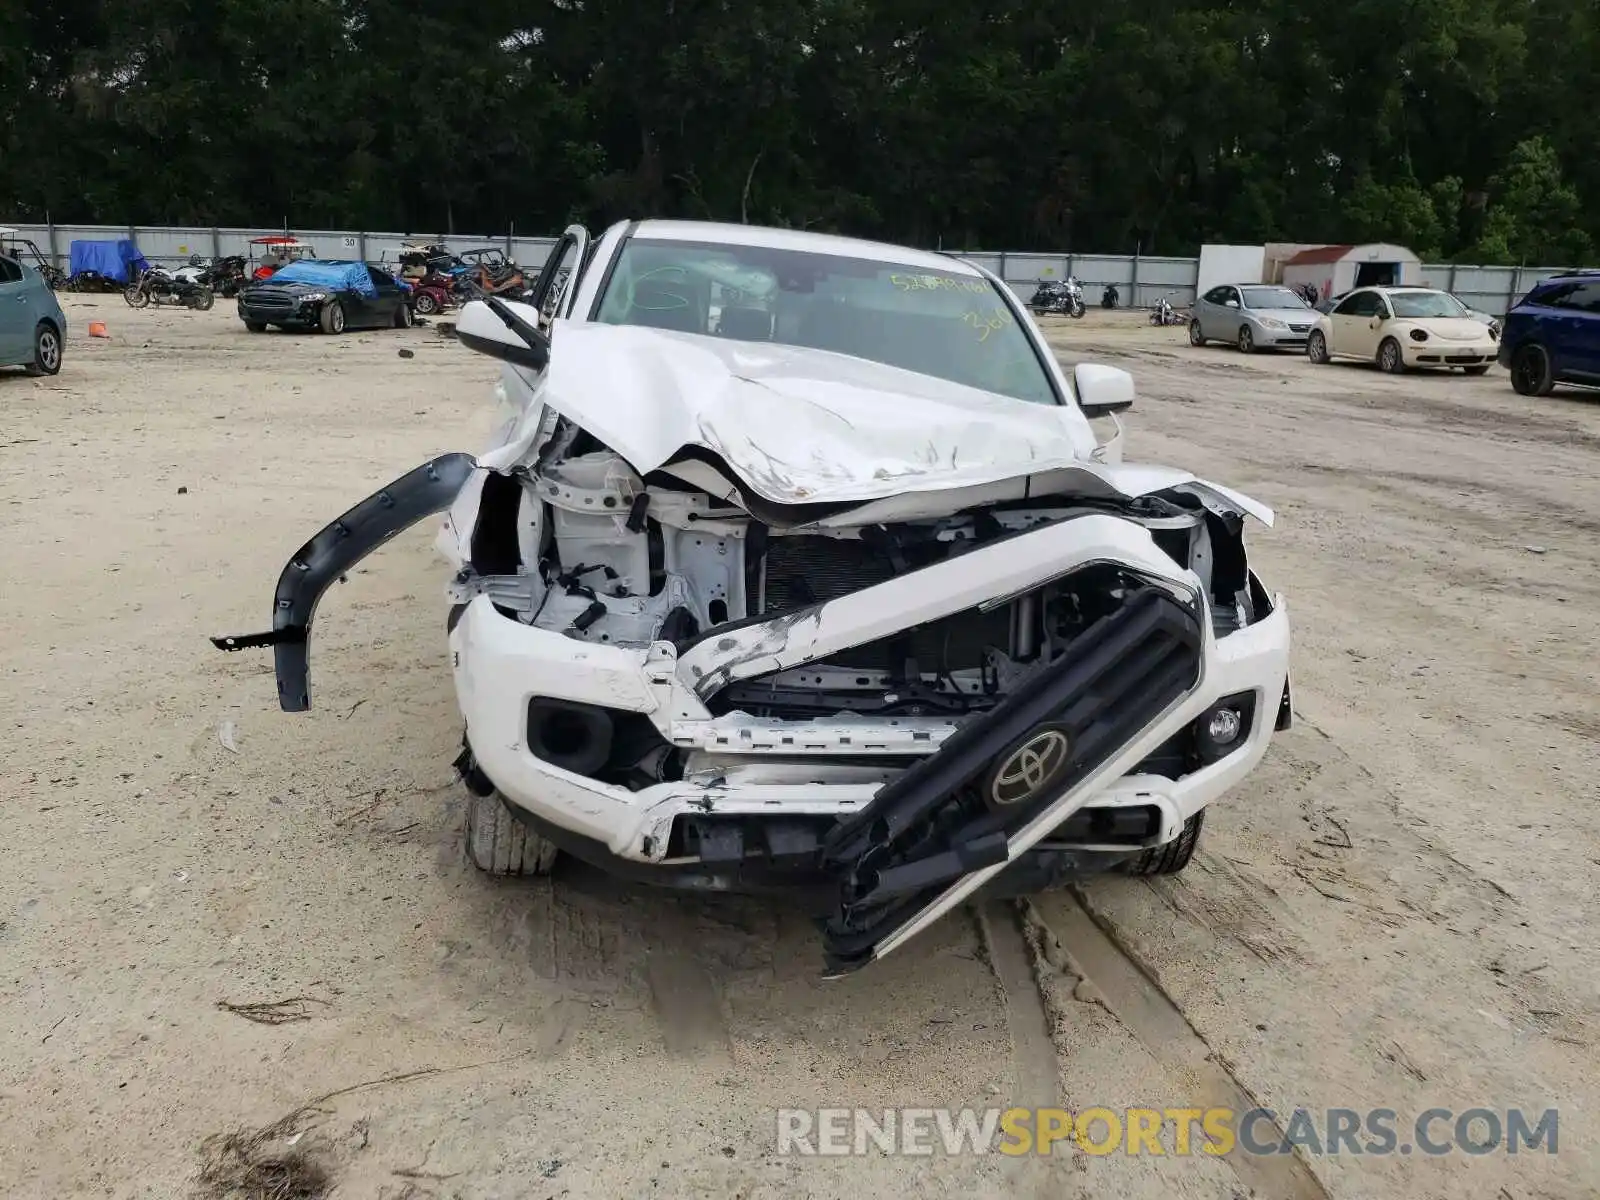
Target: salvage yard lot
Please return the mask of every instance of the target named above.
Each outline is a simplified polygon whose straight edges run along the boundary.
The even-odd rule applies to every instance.
[[[117,297],[68,297],[67,363],[57,379],[0,373],[0,551],[6,612],[0,950],[0,1193],[25,1197],[188,1195],[210,1135],[261,1128],[315,1100],[291,1125],[345,1197],[974,1196],[1558,1198],[1594,1195],[1600,1025],[1600,841],[1594,830],[1600,768],[1600,397],[1519,398],[1504,377],[1406,376],[1186,345],[1186,334],[1120,312],[1046,324],[1063,359],[1126,366],[1139,384],[1126,455],[1229,482],[1277,508],[1277,528],[1251,531],[1260,571],[1291,606],[1297,722],[1243,789],[1215,806],[1197,862],[1174,880],[1100,880],[1081,891],[954,917],[871,970],[824,984],[814,936],[801,915],[754,900],[684,897],[629,888],[567,863],[550,882],[489,883],[463,862],[452,761],[460,736],[444,653],[442,580],[429,523],[396,540],[328,596],[317,624],[311,714],[277,712],[269,656],[216,653],[206,635],[263,628],[281,564],[318,526],[429,455],[484,441],[497,365],[424,328],[330,337],[246,334],[231,310],[129,312]],[[1559,1153],[1219,1160],[1087,1155],[1061,1147],[1054,1159],[779,1158],[774,1109],[826,1105],[1200,1107],[1246,1096],[1275,1108],[1394,1108],[1405,1122],[1429,1108],[1561,1108]],[[289,1000],[272,1024],[236,1007]],[[108,322],[111,341],[83,337],[90,318]]]

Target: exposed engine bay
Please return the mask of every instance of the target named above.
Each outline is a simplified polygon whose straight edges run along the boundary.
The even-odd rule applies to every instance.
[[[641,479],[626,462],[565,419],[552,417],[550,438],[532,471],[486,479],[471,545],[472,561],[458,573],[450,592],[458,604],[484,593],[506,617],[583,641],[639,648],[666,639],[683,651],[723,628],[808,608],[969,552],[980,546],[1092,511],[1113,515],[1144,527],[1177,565],[1193,570],[1207,590],[1218,637],[1251,623],[1255,602],[1242,545],[1242,513],[1210,511],[1195,493],[1176,491],[1118,502],[1052,497],[1010,502],[939,518],[853,527],[793,529],[769,525],[712,497],[669,467]],[[799,667],[729,684],[707,698],[710,710],[798,720],[841,714],[960,716],[989,709],[1031,669],[1057,658],[1078,634],[1115,609],[1142,582],[1111,562],[1086,573],[919,625]]]

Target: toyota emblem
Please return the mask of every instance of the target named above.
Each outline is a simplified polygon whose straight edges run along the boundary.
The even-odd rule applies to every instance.
[[[985,798],[992,808],[1010,809],[1037,796],[1060,778],[1069,763],[1072,743],[1068,733],[1060,727],[1046,726],[1035,729],[998,761],[990,776]]]

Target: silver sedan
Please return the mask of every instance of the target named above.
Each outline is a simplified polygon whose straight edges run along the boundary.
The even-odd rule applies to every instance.
[[[1191,344],[1201,346],[1212,340],[1229,342],[1245,353],[1280,347],[1303,350],[1318,314],[1295,292],[1284,286],[1240,284],[1212,287],[1194,302],[1189,330]]]

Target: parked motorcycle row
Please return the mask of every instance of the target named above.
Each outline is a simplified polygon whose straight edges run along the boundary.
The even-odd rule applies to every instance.
[[[1075,276],[1069,275],[1065,280],[1039,279],[1034,292],[1027,302],[1028,308],[1036,314],[1057,314],[1081,319],[1087,310],[1082,286]],[[1171,303],[1167,294],[1159,298],[1149,317],[1150,325],[1167,326],[1186,324],[1189,317]],[[1103,309],[1110,310],[1118,307],[1120,300],[1119,289],[1113,284],[1106,284],[1101,292],[1100,304]]]
[[[169,304],[206,312],[212,307],[218,294],[228,299],[236,295],[246,278],[246,259],[242,256],[227,256],[207,262],[198,256],[192,256],[189,265],[174,269],[148,265],[123,290],[123,298],[130,307],[139,308]]]

